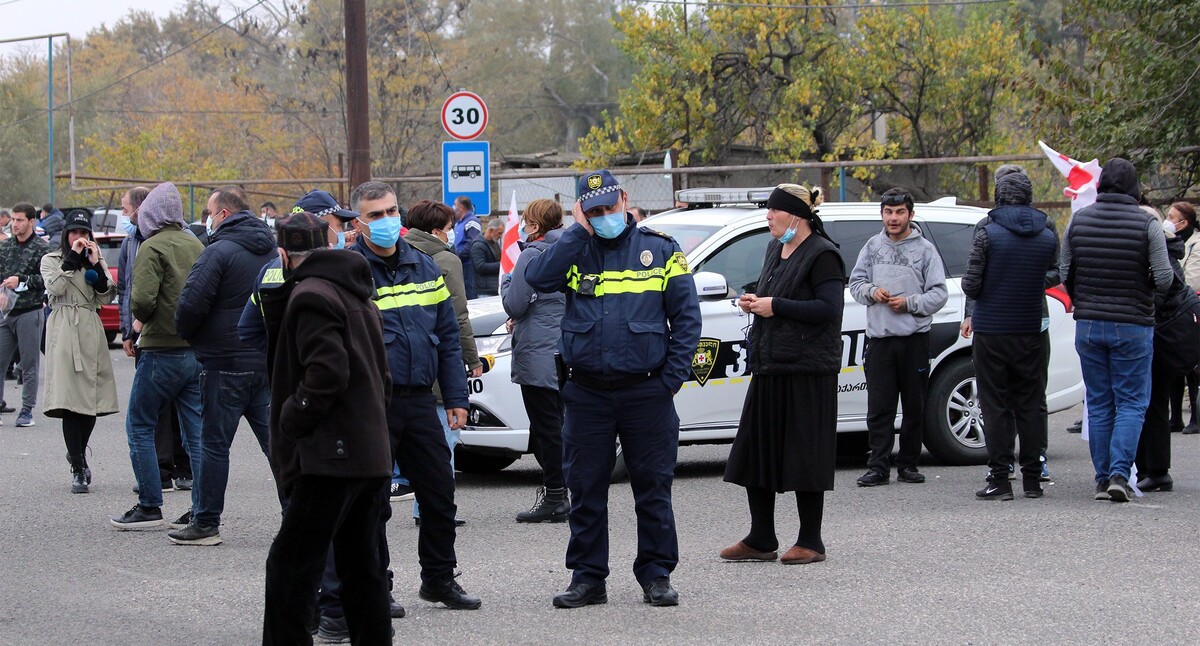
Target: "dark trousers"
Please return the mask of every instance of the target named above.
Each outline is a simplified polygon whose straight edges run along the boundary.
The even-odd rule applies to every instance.
[[[1171,466],[1170,407],[1173,386],[1180,377],[1152,366],[1150,396],[1138,445],[1135,463],[1140,476],[1154,477],[1167,475]]]
[[[900,429],[900,448],[895,460],[897,468],[916,467],[922,448],[925,403],[930,362],[928,333],[919,333],[904,337],[869,338],[865,350],[864,365],[868,395],[867,412],[868,438],[870,450],[867,467],[885,474],[889,473],[889,458],[894,444],[895,424],[898,399],[903,408],[903,417]]]
[[[571,501],[569,520],[571,534],[566,553],[566,566],[573,571],[573,582],[602,583],[609,573],[608,497],[617,441],[620,441],[634,499],[637,522],[638,550],[633,566],[635,578],[643,584],[670,574],[678,563],[678,544],[672,505],[671,490],[678,451],[679,421],[673,402],[673,395],[658,378],[637,385],[610,391],[594,390],[569,381],[561,392],[566,407],[563,431],[563,455],[565,478]]]
[[[421,507],[421,519],[418,538],[418,556],[423,582],[445,582],[451,580],[456,566],[455,543],[456,534],[455,519],[457,510],[454,500],[455,481],[450,461],[450,450],[441,424],[438,419],[439,409],[432,392],[405,396],[394,394],[386,412],[393,457],[408,480]],[[385,500],[383,517],[378,529],[382,542],[383,567],[388,567],[390,560],[386,546],[386,522],[391,516],[391,503]]]
[[[266,372],[258,371],[237,372],[205,369],[201,371],[200,382],[203,415],[201,429],[201,477],[194,483],[198,493],[194,517],[198,525],[208,527],[219,527],[225,503],[225,495],[229,474],[229,454],[240,420],[245,416],[264,454],[268,454],[269,394]]]
[[[564,406],[560,392],[556,390],[526,385],[520,386],[525,409],[530,423],[530,447],[543,472],[543,485],[549,489],[560,489],[564,487],[563,464],[562,431]]]
[[[1197,420],[1197,401],[1200,394],[1200,375],[1195,371],[1190,371],[1184,376],[1173,377],[1170,392],[1170,432],[1178,432],[1183,430],[1185,426],[1182,413],[1183,393],[1186,389],[1190,406],[1190,412],[1191,420]]]
[[[1024,482],[1037,484],[1041,472],[1040,453],[1046,445],[1046,433],[1040,412],[1044,391],[1042,335],[992,335],[975,332],[973,344],[974,365],[979,391],[979,400],[985,422],[984,435],[989,458],[988,463],[993,477],[1007,479],[1009,466],[1013,463],[1016,438],[1020,438],[1019,461]]]
[[[263,630],[263,645],[313,644],[309,626],[315,602],[315,592],[331,543],[335,554],[336,567],[342,582],[342,597],[352,642],[356,644],[392,644],[386,577],[379,561],[378,531],[379,519],[387,494],[387,478],[341,478],[318,476],[302,476],[292,490],[280,529],[271,547],[266,565],[266,595]]]

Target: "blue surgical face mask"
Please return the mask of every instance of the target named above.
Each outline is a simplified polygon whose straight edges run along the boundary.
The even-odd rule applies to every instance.
[[[138,230],[138,226],[131,221],[126,221],[124,224],[124,230],[127,235],[132,236],[136,234]]]
[[[369,241],[380,248],[388,248],[394,246],[398,240],[401,227],[400,217],[383,217],[368,223],[367,224],[369,231]]]
[[[793,221],[781,236],[776,239],[782,244],[787,244],[796,236],[796,229],[791,225],[794,225],[796,216],[793,215]]]
[[[337,242],[334,248],[337,249],[345,249],[345,231],[339,231],[335,233],[337,237]]]
[[[606,239],[613,239],[619,236],[625,229],[627,225],[626,220],[626,215],[623,211],[611,214],[589,218],[588,222],[599,237]]]

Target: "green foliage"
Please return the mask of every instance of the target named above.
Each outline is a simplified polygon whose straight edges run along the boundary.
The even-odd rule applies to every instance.
[[[1065,36],[1046,56],[1031,84],[1035,98],[1043,108],[1038,114],[1038,124],[1062,137],[1058,148],[1084,158],[1124,156],[1133,160],[1144,181],[1151,180],[1160,197],[1180,197],[1200,179],[1200,153],[1177,153],[1178,147],[1200,145],[1200,37],[1200,0],[1064,0],[1064,15],[1075,19],[1063,29]]]

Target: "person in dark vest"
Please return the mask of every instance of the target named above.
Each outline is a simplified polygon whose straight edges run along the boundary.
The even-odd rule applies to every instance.
[[[985,426],[984,431],[990,474],[987,485],[975,495],[982,500],[1013,500],[1013,492],[1008,476],[1013,461],[1016,438],[1020,436],[1020,464],[1024,494],[1028,498],[1041,498],[1043,493],[1040,483],[1042,449],[1046,446],[1046,428],[1041,422],[1040,408],[1045,385],[1044,340],[1041,330],[1045,275],[1057,267],[1058,240],[1046,226],[1047,214],[1032,208],[1032,184],[1025,172],[1017,170],[1000,177],[995,184],[995,208],[988,213],[991,222],[975,232],[961,289],[975,302],[971,325],[974,333],[973,356]]]
[[[805,564],[826,561],[826,549],[821,536],[824,492],[833,490],[835,470],[838,375],[842,366],[841,326],[844,306],[845,267],[834,242],[828,238],[814,208],[822,202],[818,193],[794,184],[781,184],[769,195],[767,218],[773,240],[768,243],[762,271],[753,293],[742,294],[737,303],[743,311],[754,315],[748,337],[750,367],[754,375],[747,393],[738,430],[726,466],[724,480],[746,487],[751,524],[748,536],[720,552],[720,558],[732,561],[773,561],[779,557],[775,521],[776,492],[795,491],[799,520],[798,539],[779,559],[785,564]]]
[[[1138,207],[1140,192],[1135,167],[1125,159],[1115,158],[1103,165],[1095,204],[1076,212],[1065,234],[1062,252],[1061,273],[1075,309],[1076,329],[1075,344],[1081,363],[1086,392],[1090,452],[1095,472],[1095,499],[1128,502],[1131,494],[1128,481],[1150,395],[1153,340],[1155,291],[1165,294],[1174,278],[1167,253],[1165,236],[1159,222]]]
[[[947,304],[948,296],[944,266],[938,250],[912,221],[914,214],[912,197],[902,188],[893,188],[882,194],[880,206],[883,230],[864,245],[851,272],[849,290],[855,300],[866,307],[867,339],[864,362],[868,395],[867,419],[870,450],[867,472],[856,481],[859,486],[871,487],[888,484],[898,398],[904,408],[900,431],[900,450],[895,459],[898,481],[918,484],[926,481],[916,467],[922,448],[926,393],[930,363],[929,333],[934,314]]]
[[[1169,473],[1171,465],[1171,433],[1179,429],[1173,428],[1172,399],[1176,394],[1182,395],[1178,388],[1186,376],[1195,374],[1196,367],[1194,350],[1200,341],[1196,318],[1200,303],[1195,292],[1188,286],[1180,261],[1185,256],[1185,239],[1175,233],[1175,223],[1168,219],[1163,222],[1169,260],[1175,277],[1167,294],[1156,292],[1155,305],[1156,328],[1151,373],[1150,397],[1138,445],[1135,462],[1140,479],[1136,484],[1140,491],[1173,491],[1173,479]],[[1143,205],[1143,211],[1158,213],[1151,206]]]

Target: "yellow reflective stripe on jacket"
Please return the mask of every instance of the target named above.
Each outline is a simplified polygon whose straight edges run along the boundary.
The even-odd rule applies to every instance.
[[[657,292],[665,291],[667,269],[660,267],[640,270],[605,271],[595,275],[599,278],[595,287],[594,295],[598,297],[608,294],[615,294]],[[582,277],[576,265],[568,270],[568,287],[577,292]]]
[[[281,285],[284,281],[282,268],[270,268],[265,271],[262,279],[259,284],[258,288],[252,292],[251,298],[251,302],[258,306],[259,303],[258,295],[260,289],[273,287]]]
[[[380,310],[385,310],[413,306],[432,306],[450,298],[450,294],[441,275],[436,280],[419,283],[413,283],[379,287],[376,291],[375,303]]]

